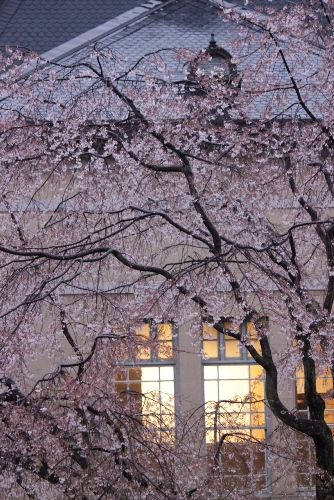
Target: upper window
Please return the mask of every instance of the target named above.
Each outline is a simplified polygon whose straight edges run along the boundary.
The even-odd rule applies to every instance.
[[[121,402],[131,408],[131,412],[140,417],[146,429],[150,431],[153,439],[161,439],[165,441],[170,441],[174,439],[175,391],[175,371],[173,327],[172,323],[144,323],[136,332],[143,342],[137,350],[137,361],[136,366],[127,362],[124,367],[114,370],[115,389],[119,393]]]
[[[174,354],[173,349],[173,323],[159,323],[155,324],[149,323],[145,323],[142,327],[136,330],[136,334],[145,342],[138,350],[138,360],[141,362],[170,362],[173,358]]]
[[[231,54],[223,48],[217,45],[213,34],[211,34],[211,39],[209,45],[205,50],[205,54],[209,56],[209,60],[202,61],[202,56],[196,57],[191,63],[189,69],[189,74],[190,80],[196,79],[196,72],[198,69],[207,76],[213,76],[218,79],[222,80],[226,83],[232,83],[237,74],[236,65],[231,62],[232,58]]]
[[[229,336],[219,332],[212,327],[205,323],[203,324],[203,350],[205,361],[211,362],[222,361],[229,361],[234,362],[238,360],[243,361],[248,360],[252,361],[253,359],[247,350],[245,346],[241,345],[239,341]],[[249,322],[243,323],[240,327],[227,320],[224,324],[226,331],[230,330],[236,332],[240,331],[241,334],[247,337],[254,347],[261,352],[260,343],[257,337],[257,334],[253,324]]]
[[[216,42],[213,34],[211,34],[211,38],[209,46],[206,50],[206,54],[210,55],[210,60],[204,63],[199,63],[198,66],[206,75],[213,76],[217,78],[222,79],[230,83],[236,75],[236,65],[231,62],[232,57],[229,52],[222,48],[218,46]]]

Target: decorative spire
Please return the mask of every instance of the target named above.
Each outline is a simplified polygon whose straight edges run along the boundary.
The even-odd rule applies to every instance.
[[[209,48],[212,49],[217,48],[217,44],[215,40],[214,33],[211,34],[211,39],[209,43]]]

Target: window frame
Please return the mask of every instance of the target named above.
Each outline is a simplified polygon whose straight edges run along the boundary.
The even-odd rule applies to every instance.
[[[209,323],[203,322],[202,327],[202,351],[203,353],[202,364],[244,364],[253,363],[257,364],[252,357],[248,352],[245,346],[239,341],[231,336],[223,333],[216,330],[218,335],[218,357],[215,358],[211,357],[205,356],[203,332],[204,325]],[[226,356],[226,338],[227,336],[230,340],[227,341],[233,341],[233,340],[239,344],[240,356],[238,357]],[[247,335],[247,322],[244,322],[239,325],[239,334],[240,332],[242,337]],[[232,320],[226,319],[224,323],[232,323]]]
[[[159,358],[157,351],[153,352],[151,347],[148,347],[150,353],[150,357],[141,359],[137,356],[135,361],[129,359],[125,360],[123,368],[126,370],[126,377],[124,381],[129,388],[120,392],[131,393],[130,384],[133,382],[143,384],[151,381],[142,379],[130,380],[130,369],[140,370],[145,367],[150,368],[158,368],[159,378],[150,382],[157,383],[158,383],[160,389],[162,383],[168,381],[173,382],[173,394],[169,395],[173,401],[173,406],[174,426],[165,428],[161,427],[161,432],[171,432],[172,428],[175,438],[177,431],[176,424],[178,412],[179,411],[177,399],[177,389],[179,381],[178,358],[176,349],[178,344],[178,333],[174,321],[168,321],[156,323],[151,320],[143,320],[142,327],[148,325],[149,331],[149,335],[146,340],[150,341],[155,336],[158,344],[158,329],[159,325],[170,324],[171,326],[172,357],[168,358]],[[165,380],[161,378],[161,367],[173,367],[173,380]],[[161,401],[156,403],[159,405],[159,415],[161,419],[165,411],[162,410],[164,403]],[[146,392],[139,392],[141,399],[142,411],[143,409],[143,399],[150,391]],[[136,331],[136,336],[138,334],[139,327]],[[157,391],[161,394],[162,391]]]
[[[203,329],[204,325],[209,323],[202,322],[202,351],[203,353],[201,365],[202,373],[202,400],[205,408],[210,400],[206,403],[205,392],[205,382],[208,382],[210,379],[205,378],[205,367],[210,366],[217,366],[217,373],[218,377],[212,380],[217,381],[219,390],[219,381],[224,379],[219,379],[219,366],[247,366],[249,375],[251,373],[250,366],[260,366],[251,356],[244,345],[236,339],[221,332],[217,331],[218,353],[218,357],[214,358],[205,356]],[[260,426],[256,426],[252,425],[252,420],[253,410],[250,405],[250,425],[244,427],[245,433],[249,430],[250,439],[252,439],[252,430],[263,429],[264,436],[264,440],[267,438],[270,431],[269,418],[269,411],[267,405],[263,401],[264,409],[263,413],[264,419],[264,425]],[[240,357],[226,357],[225,340],[227,337],[238,342],[240,354]],[[265,482],[265,486],[261,491],[266,494],[269,491],[270,477],[270,467],[268,459],[268,450],[264,446],[264,470],[263,475]],[[219,432],[217,428],[218,441],[213,443],[207,442],[207,431],[212,430],[204,420],[204,433],[205,431],[204,442],[207,447],[214,445],[217,447],[220,441]],[[247,325],[249,322],[245,321],[239,325],[239,332],[243,336],[247,336]],[[264,401],[266,397],[265,390],[265,377],[263,379],[263,385]],[[224,323],[233,323],[232,319],[224,319]],[[254,379],[249,376],[248,381],[250,387]],[[239,474],[231,474],[231,477],[237,477]],[[262,367],[264,377],[266,373]],[[232,382],[238,379],[231,379]],[[220,402],[219,398],[216,403]]]
[[[155,352],[152,356],[152,347],[147,347],[150,351],[150,357],[146,358],[137,357],[135,363],[129,361],[124,365],[129,366],[143,366],[166,365],[177,365],[177,354],[176,350],[178,343],[178,337],[177,330],[173,321],[168,321],[164,322],[154,323],[150,320],[143,321],[143,326],[149,325],[149,337],[147,337],[147,341],[156,340],[157,347],[159,343],[158,334],[158,329],[159,325],[170,324],[172,337],[171,339],[172,345],[171,347],[173,356],[172,357],[160,358],[157,354],[159,353]],[[136,328],[136,335],[139,335]]]

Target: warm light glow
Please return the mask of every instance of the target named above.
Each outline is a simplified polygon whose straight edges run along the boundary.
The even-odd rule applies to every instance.
[[[249,322],[248,321],[246,325],[247,329],[247,334],[250,340],[250,342],[257,351],[261,354],[262,352],[260,342],[257,335],[257,332],[253,323]],[[252,358],[251,354],[247,351],[247,357]]]
[[[150,336],[150,328],[149,324],[145,323],[140,329],[136,329],[135,331],[138,336],[139,336],[145,341],[149,340]],[[151,355],[151,349],[147,346],[141,346],[138,350],[138,358],[142,360],[149,359],[150,359]]]
[[[238,340],[227,337],[225,337],[225,354],[226,358],[240,358],[240,351],[239,342]]]
[[[216,329],[206,323],[204,323],[203,326],[203,339],[210,340],[217,340],[218,338],[218,333]]]
[[[204,356],[208,358],[218,358],[218,344],[217,340],[213,340],[215,341],[203,341],[203,346]]]
[[[123,404],[129,404],[132,409],[141,414],[143,423],[149,427],[158,431],[160,438],[162,432],[168,433],[174,426],[174,366],[143,366],[141,367],[127,367],[122,370],[114,371],[115,388],[120,395],[120,399]],[[168,440],[165,435],[164,439]]]
[[[218,358],[219,354],[218,347],[219,349],[218,342],[218,334],[217,330],[210,326],[206,323],[204,323],[203,326],[203,349],[205,357],[210,358]]]
[[[173,336],[172,323],[160,323],[155,326],[157,327],[152,327],[146,322],[140,329],[136,329],[136,333],[145,343],[152,339],[153,342],[157,340],[157,350],[156,355],[150,346],[143,345],[138,348],[138,358],[142,361],[156,358],[161,359],[173,359]]]
[[[218,334],[216,329],[204,322],[203,327],[203,351],[205,358],[212,359],[246,359],[252,359],[252,357],[245,348],[241,346],[239,340],[232,337],[226,334]],[[239,326],[239,325],[230,321],[224,323],[225,330],[231,330],[231,332],[238,333],[243,331],[244,326],[246,326],[246,332],[248,337],[248,341],[254,346],[259,353],[261,353],[260,341],[258,340],[257,333],[253,324],[249,322],[244,325]]]
[[[221,433],[228,433],[233,441],[243,440],[246,435],[253,436],[259,439],[263,439],[265,432],[264,382],[262,376],[262,368],[258,366],[242,364],[232,365],[227,364],[223,365],[204,365],[204,388],[206,407],[206,416],[207,442],[214,442],[212,436],[217,440]]]
[[[157,325],[157,331],[158,339],[161,341],[171,341],[172,339],[172,324],[170,323],[161,323]]]
[[[173,353],[172,330],[172,323],[159,323],[157,326],[157,336],[159,344],[158,345],[158,359],[167,359],[173,357]]]

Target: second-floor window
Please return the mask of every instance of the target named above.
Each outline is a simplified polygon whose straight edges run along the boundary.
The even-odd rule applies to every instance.
[[[141,339],[140,345],[137,349],[137,360],[135,364],[129,362],[125,363],[124,367],[115,369],[114,374],[115,388],[119,395],[123,404],[128,406],[131,410],[143,423],[153,436],[169,441],[173,439],[174,434],[175,404],[174,400],[175,392],[175,367],[173,327],[173,323],[144,323],[141,328],[137,329],[136,333]]]

